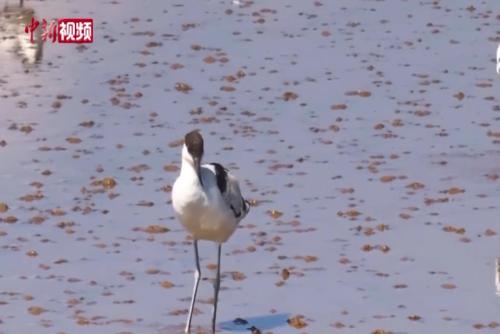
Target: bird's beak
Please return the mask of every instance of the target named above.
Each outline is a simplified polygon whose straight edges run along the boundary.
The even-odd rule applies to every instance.
[[[201,162],[199,158],[195,157],[193,158],[194,164],[195,170],[196,170],[199,181],[201,185],[203,185],[201,177]]]

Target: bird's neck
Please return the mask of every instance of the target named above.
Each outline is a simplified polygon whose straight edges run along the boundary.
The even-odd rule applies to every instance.
[[[183,159],[182,161],[180,174],[180,178],[182,178],[186,180],[190,180],[194,183],[199,183],[199,179],[197,171],[192,161],[190,161],[187,159]]]

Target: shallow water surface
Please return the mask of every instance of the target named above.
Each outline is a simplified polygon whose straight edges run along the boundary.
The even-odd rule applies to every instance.
[[[495,260],[499,257],[500,137],[500,80],[495,71],[495,51],[500,38],[500,6],[497,2],[443,1],[240,1],[238,6],[229,1],[90,1],[26,1],[22,11],[11,1],[0,17],[0,264],[0,333],[182,333],[190,297],[194,262],[191,242],[173,216],[169,194],[180,165],[180,141],[185,133],[197,127],[205,135],[205,161],[219,161],[239,175],[243,192],[255,206],[223,249],[222,276],[218,323],[219,333],[246,332],[252,325],[266,333],[371,333],[377,329],[395,333],[449,333],[494,332],[500,324],[500,299],[495,293]],[[46,42],[27,46],[23,23],[31,12],[36,18],[91,17],[95,23],[94,43],[79,46]],[[193,325],[202,332],[209,331],[216,247],[204,242],[201,249],[203,278]],[[249,321],[247,325],[234,324],[236,317]]]

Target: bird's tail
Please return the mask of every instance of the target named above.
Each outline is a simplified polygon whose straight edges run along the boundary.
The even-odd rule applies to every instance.
[[[246,216],[250,210],[251,205],[249,201],[245,199],[244,200],[244,216]]]

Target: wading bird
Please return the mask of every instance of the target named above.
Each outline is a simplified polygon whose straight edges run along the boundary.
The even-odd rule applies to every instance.
[[[239,222],[246,216],[249,210],[249,203],[242,197],[238,181],[228,170],[218,163],[201,164],[204,152],[204,143],[201,135],[197,130],[185,134],[184,144],[182,148],[182,163],[180,174],[173,185],[172,194],[172,202],[175,213],[186,230],[192,235],[193,239],[195,258],[194,286],[185,331],[189,333],[199,283],[201,276],[198,249],[198,240],[207,240],[215,242],[218,246],[216,279],[214,285],[214,298],[212,322],[212,332],[215,333],[217,307],[220,284],[220,272],[221,246],[235,231]]]
[[[500,74],[500,45],[499,43],[497,50],[496,58],[497,64],[496,68],[497,74]]]

